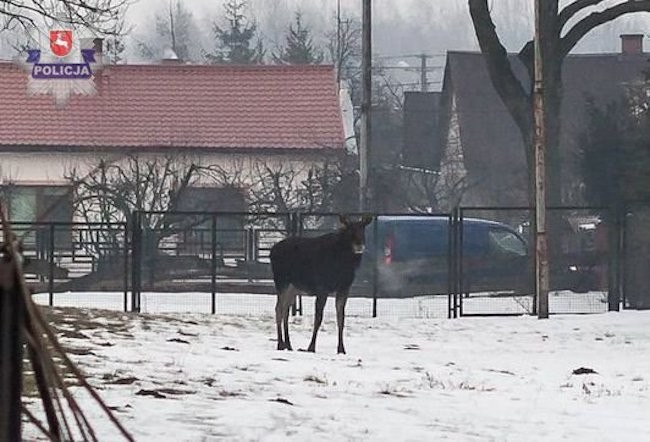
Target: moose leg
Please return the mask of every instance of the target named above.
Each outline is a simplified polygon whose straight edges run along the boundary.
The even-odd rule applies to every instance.
[[[277,350],[284,350],[285,346],[282,334],[283,310],[282,308],[283,304],[283,298],[285,289],[278,293],[277,297],[275,310],[276,316],[277,338]]]
[[[293,293],[293,288],[291,284],[278,292],[275,310],[276,316],[276,323],[278,340],[277,347],[278,350],[283,350],[291,347],[290,346],[288,332],[288,310],[291,304],[291,300]],[[283,338],[282,329],[283,323],[285,326],[285,339]]]
[[[338,331],[338,348],[337,353],[342,354],[346,354],[343,342],[343,334],[345,314],[345,307],[348,295],[348,292],[337,292],[336,297],[336,308]]]
[[[283,316],[284,336],[284,340],[285,348],[289,350],[293,350],[292,349],[289,336],[289,313],[291,306],[295,303],[296,295],[297,291],[293,285],[289,285],[285,293],[285,296],[283,308]]]
[[[311,341],[308,348],[308,352],[315,352],[317,334],[319,329],[322,322],[323,315],[323,311],[327,300],[327,294],[324,295],[320,294],[316,296],[315,307],[315,316],[313,332]]]

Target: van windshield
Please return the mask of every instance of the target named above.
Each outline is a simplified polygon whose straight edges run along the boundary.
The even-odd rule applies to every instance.
[[[526,256],[526,247],[522,240],[516,235],[514,233],[504,229],[489,229],[489,234],[490,254],[514,254],[518,256]]]

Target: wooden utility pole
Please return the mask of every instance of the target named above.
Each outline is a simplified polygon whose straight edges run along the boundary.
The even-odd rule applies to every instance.
[[[340,0],[337,0],[336,17],[337,32],[336,55],[336,72],[337,86],[340,91],[341,88],[341,75],[342,69],[341,65],[342,61],[341,46],[341,7]]]
[[[535,0],[535,34],[534,57],[534,160],[535,192],[535,258],[537,314],[540,319],[548,318],[549,314],[548,294],[549,290],[549,270],[548,257],[546,207],[546,145],[543,60],[541,34],[543,15],[542,6],[543,0]]]
[[[21,403],[23,360],[23,345],[24,301],[17,280],[17,272],[10,251],[10,247],[18,247],[4,221],[6,220],[3,212],[0,216],[0,227],[3,231],[3,242],[0,242],[0,441],[17,441],[22,440],[22,426],[21,421],[22,407]],[[1,200],[0,202],[0,212],[5,210]]]
[[[367,211],[368,205],[368,153],[370,144],[371,126],[370,116],[371,108],[372,79],[371,66],[371,0],[362,0],[362,58],[361,65],[362,69],[361,78],[362,82],[360,128],[359,171],[360,171],[359,192],[359,212]]]

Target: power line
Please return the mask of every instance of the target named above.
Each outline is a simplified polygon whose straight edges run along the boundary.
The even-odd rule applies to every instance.
[[[443,58],[448,55],[445,53],[436,53],[434,54],[421,53],[417,54],[388,55],[374,54],[373,56],[374,58],[389,59],[412,58],[419,58],[423,56],[429,58],[437,58],[441,57]]]
[[[406,70],[410,70],[419,72],[422,70],[420,67],[410,66],[389,66],[377,65],[372,67],[373,70],[380,70],[385,69],[394,70],[399,69]],[[433,66],[425,68],[425,71],[429,72],[439,70],[441,70],[445,67],[441,66]]]

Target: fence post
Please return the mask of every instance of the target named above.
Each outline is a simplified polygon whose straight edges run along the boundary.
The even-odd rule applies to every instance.
[[[455,280],[456,246],[456,209],[455,207],[449,215],[448,222],[448,234],[447,263],[448,315],[448,319],[455,318],[455,304],[454,300],[455,294],[455,286],[456,278]]]
[[[607,227],[607,235],[608,273],[608,311],[619,311],[621,299],[620,268],[622,221],[622,208],[617,204],[613,209],[609,207],[609,214],[608,219],[612,222]]]
[[[455,221],[454,219],[455,227],[454,231],[455,239],[455,244],[454,281],[455,287],[453,301],[453,306],[454,310],[453,317],[457,318],[462,315],[461,311],[463,283],[462,280],[463,254],[462,250],[463,246],[463,213],[461,207],[455,207]]]
[[[458,245],[457,243],[459,260],[458,261],[458,270],[459,292],[457,295],[457,317],[463,317],[463,305],[465,294],[465,290],[470,288],[465,287],[465,279],[464,244],[464,237],[465,233],[464,224],[464,212],[462,208],[458,208]]]
[[[128,310],[128,299],[129,277],[129,251],[130,247],[129,236],[129,228],[128,224],[124,224],[122,227],[124,230],[124,243],[123,245],[124,249],[123,254],[124,264],[123,268],[124,272],[124,292],[123,307],[125,312],[129,311]]]
[[[627,286],[628,287],[627,281],[628,277],[627,274],[629,261],[628,258],[628,240],[629,242],[628,233],[628,212],[629,208],[625,205],[622,210],[621,229],[621,247],[620,268],[621,270],[620,275],[621,281],[620,281],[623,303],[623,308],[627,309],[629,305]]]
[[[290,217],[289,236],[298,236],[298,223],[302,224],[302,220],[298,221],[298,219],[301,215],[295,212],[290,213]],[[296,317],[297,311],[297,303],[299,300],[300,294],[299,296],[294,297],[294,301],[291,306],[291,315]]]
[[[252,258],[253,262],[258,262],[260,257],[259,250],[259,233],[258,229],[254,226],[251,227],[252,231]]]
[[[288,235],[291,236],[297,236],[297,218],[298,214],[296,212],[292,212],[289,214],[289,218]]]
[[[49,306],[53,306],[54,288],[54,263],[55,243],[54,239],[55,229],[55,224],[50,224],[49,230],[48,247],[49,251],[48,258],[48,290]]]
[[[372,280],[372,295],[373,299],[372,312],[372,317],[375,318],[377,317],[377,305],[378,283],[378,261],[383,254],[383,250],[379,250],[378,245],[378,215],[376,214],[374,218],[373,227],[373,243],[374,256],[372,257],[373,261]]]
[[[141,277],[142,249],[142,229],[140,215],[140,211],[134,211],[132,217],[133,222],[132,225],[132,285],[131,312],[139,312],[140,308]]]
[[[253,231],[251,225],[245,229],[245,256],[244,258],[247,263],[250,263],[253,259],[254,252],[253,249],[254,247],[253,242]]]
[[[289,229],[289,236],[298,236],[302,235],[302,223],[303,225],[302,214],[299,212],[291,212],[289,215],[290,224]],[[295,301],[291,307],[292,316],[294,316],[298,313],[302,316],[303,311],[302,306],[302,295],[298,294]]]
[[[216,271],[217,263],[217,220],[216,215],[213,214],[211,220],[211,313],[214,314],[216,313],[216,287],[217,269]]]
[[[245,260],[247,272],[247,279],[249,283],[253,282],[252,271],[254,260],[254,237],[255,233],[252,226],[249,226],[246,230],[246,241]]]

